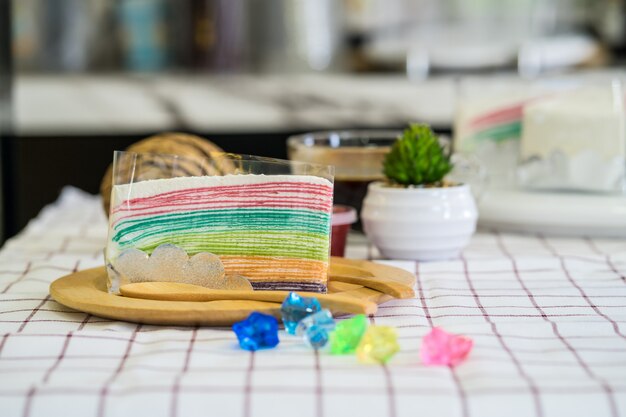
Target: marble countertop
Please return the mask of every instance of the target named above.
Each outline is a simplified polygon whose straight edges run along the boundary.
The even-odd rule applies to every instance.
[[[40,76],[30,75],[17,77],[14,92],[15,131],[18,135],[81,134],[117,134],[178,129],[206,132],[269,132],[332,128],[397,126],[415,120],[425,121],[437,126],[450,127],[453,118],[455,97],[454,79],[450,78],[435,78],[415,85],[402,76],[300,75],[288,76],[112,76]]]
[[[442,75],[411,83],[403,74],[356,75],[352,74],[249,75],[132,75],[128,74],[88,75],[20,75],[15,79],[14,96],[15,131],[18,135],[31,136],[62,134],[92,135],[105,134],[109,135],[142,133],[175,129],[208,133],[266,133],[363,127],[380,128],[395,127],[414,121],[427,122],[439,128],[450,129],[454,122],[457,105],[467,94],[488,94],[525,88],[535,82],[555,83],[624,79],[624,72],[618,68],[579,72],[531,81],[520,78],[516,73],[498,73],[475,76]]]

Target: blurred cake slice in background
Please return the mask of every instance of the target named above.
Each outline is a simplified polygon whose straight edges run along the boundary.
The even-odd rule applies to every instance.
[[[518,172],[520,184],[530,188],[556,190],[567,190],[597,192],[614,192],[622,190],[625,175],[626,153],[624,98],[619,83],[606,83],[606,85],[590,86],[552,96],[526,105],[523,112],[522,133],[520,145],[521,166]]]

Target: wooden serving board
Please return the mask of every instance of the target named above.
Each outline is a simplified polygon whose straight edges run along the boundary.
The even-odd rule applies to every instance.
[[[125,321],[162,325],[188,325],[227,326],[244,319],[253,311],[259,311],[280,318],[280,303],[248,300],[192,301],[166,301],[125,297],[108,293],[106,286],[106,271],[104,267],[100,267],[81,271],[57,279],[50,285],[50,293],[53,299],[65,306],[101,317]],[[373,302],[374,307],[393,298],[404,298],[413,296],[412,288],[415,283],[415,277],[410,273],[401,269],[371,262],[332,257],[329,281],[329,295],[338,295],[345,299],[350,297]],[[333,311],[335,315],[347,311]],[[375,311],[362,311],[373,314]]]

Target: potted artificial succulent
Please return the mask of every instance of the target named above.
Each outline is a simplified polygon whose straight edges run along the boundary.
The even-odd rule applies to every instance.
[[[392,146],[383,163],[383,171],[387,180],[371,183],[364,201],[361,216],[367,236],[385,257],[396,259],[429,260],[449,259],[458,256],[462,248],[466,246],[475,230],[477,218],[477,211],[475,202],[468,185],[446,181],[444,178],[453,168],[449,155],[440,143],[438,138],[428,125],[420,124],[411,124]]]

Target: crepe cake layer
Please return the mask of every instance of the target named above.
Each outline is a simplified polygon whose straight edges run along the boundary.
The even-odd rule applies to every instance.
[[[330,221],[332,210],[332,183],[324,178],[301,175],[228,175],[220,176],[186,177],[145,181],[127,185],[118,185],[113,187],[107,260],[114,265],[116,256],[126,248],[136,248],[150,254],[160,244],[169,243],[182,247],[191,256],[199,252],[211,252],[220,256],[228,273],[240,274],[249,278],[255,289],[301,290],[322,292],[326,290],[329,250]]]

